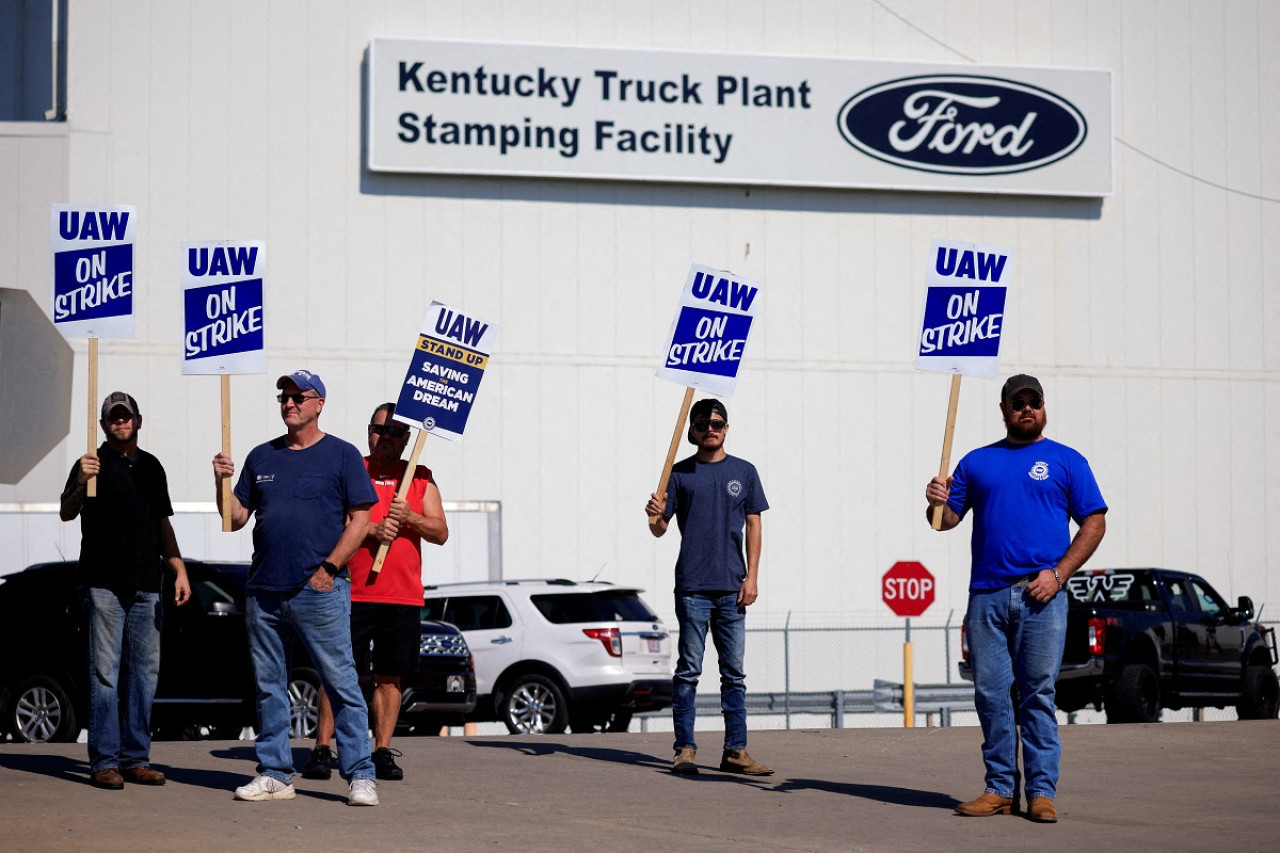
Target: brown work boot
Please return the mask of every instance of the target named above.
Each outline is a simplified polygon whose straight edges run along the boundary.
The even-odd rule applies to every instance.
[[[699,772],[696,763],[696,749],[692,748],[682,748],[676,752],[673,760],[672,773],[682,775],[695,775]]]
[[[720,766],[721,771],[754,776],[764,776],[771,775],[774,770],[756,761],[744,750],[724,750]]]
[[[1042,796],[1030,798],[1028,816],[1030,820],[1037,822],[1052,823],[1057,822],[1058,818],[1055,804],[1052,798]]]
[[[155,786],[164,785],[166,780],[163,773],[153,769],[149,765],[136,766],[138,767],[127,768],[121,771],[124,781],[137,784]]]
[[[956,813],[965,816],[990,816],[998,814],[1010,814],[1012,798],[1002,797],[990,792],[984,792],[980,797],[974,800],[960,804],[955,807]]]
[[[98,788],[113,790],[120,790],[124,788],[124,784],[123,779],[117,768],[112,767],[93,772],[90,777],[90,784]]]

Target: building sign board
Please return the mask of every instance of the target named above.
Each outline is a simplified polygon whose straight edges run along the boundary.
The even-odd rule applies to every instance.
[[[835,58],[378,38],[369,47],[368,164],[370,171],[489,175],[1103,197],[1113,192],[1112,79],[1108,70],[947,64]]]

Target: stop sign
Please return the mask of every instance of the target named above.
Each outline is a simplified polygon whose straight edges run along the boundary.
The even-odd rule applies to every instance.
[[[894,564],[882,577],[882,597],[884,601],[896,615],[906,617],[921,616],[935,600],[935,582],[933,576],[921,563],[913,561],[901,561]]]

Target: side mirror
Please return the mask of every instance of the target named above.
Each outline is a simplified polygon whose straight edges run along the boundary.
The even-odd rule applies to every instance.
[[[1254,615],[1254,606],[1250,597],[1246,596],[1240,596],[1236,607],[1233,614],[1242,621],[1246,621],[1252,619]]]

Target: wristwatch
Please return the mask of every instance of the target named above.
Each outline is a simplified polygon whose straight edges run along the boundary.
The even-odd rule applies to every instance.
[[[323,569],[330,577],[334,577],[339,573],[340,569],[328,560],[320,562],[319,567]]]

